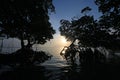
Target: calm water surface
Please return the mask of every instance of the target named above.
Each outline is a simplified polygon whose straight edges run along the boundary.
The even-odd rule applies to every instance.
[[[110,64],[111,67],[102,65],[99,66],[101,67],[89,67],[89,65],[86,69],[86,67],[80,67],[82,66],[77,67],[73,68],[75,67],[72,67],[69,65],[67,63],[60,55],[60,51],[62,50],[64,46],[51,46],[47,47],[37,47],[33,49],[40,51],[41,50],[51,54],[52,55],[54,56],[49,60],[43,63],[38,65],[39,66],[43,66],[45,67],[45,71],[44,72],[46,78],[47,76],[48,80],[79,80],[80,76],[82,78],[91,78],[93,80],[97,80],[104,79],[101,77],[106,77],[106,79],[109,79],[110,76],[117,77],[115,76],[119,74],[114,75],[117,71],[120,75],[120,70],[119,68],[120,66],[114,66]],[[0,73],[4,71],[11,71],[12,69],[7,66],[4,66],[6,67],[2,67],[4,68],[0,70]],[[11,51],[7,50],[9,48],[4,48],[3,51],[7,51],[9,52]],[[10,49],[13,50],[14,52],[15,48],[14,50],[12,49]],[[39,74],[37,73],[36,73],[37,75]],[[110,75],[107,75],[108,74]],[[96,78],[93,78],[94,77]]]

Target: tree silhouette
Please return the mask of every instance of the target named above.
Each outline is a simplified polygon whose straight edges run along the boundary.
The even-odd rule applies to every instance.
[[[71,21],[64,22],[66,21],[62,20],[63,21],[60,27],[61,36],[62,35],[68,37],[68,36],[74,38],[76,38],[80,40],[80,44],[81,43],[86,46],[93,47],[98,47],[100,46],[112,49],[114,48],[112,47],[117,48],[120,46],[120,41],[119,43],[120,39],[120,24],[119,20],[120,16],[119,8],[120,4],[118,0],[113,1],[111,0],[112,1],[100,0],[96,0],[95,2],[97,5],[100,12],[102,12],[102,16],[97,20],[95,20],[93,16],[89,15],[86,14],[78,19],[74,19]],[[80,11],[82,12],[80,13],[88,12],[86,11],[91,11],[91,8],[87,7],[86,7]],[[68,25],[68,23],[66,22],[71,22],[69,27],[69,31],[66,25]],[[64,30],[65,29],[67,30]],[[68,32],[65,32],[66,31]]]
[[[87,6],[88,7],[83,8],[81,11],[81,13],[85,13],[86,16],[87,12],[93,10],[91,8]]]
[[[72,19],[72,21],[66,20],[62,20],[60,21],[61,25],[59,29],[61,33],[61,35],[65,36],[68,39],[72,40],[77,39],[79,40],[79,44],[78,44],[81,48],[81,45],[84,46],[85,50],[87,50],[87,47],[91,48],[91,47],[95,49],[98,47],[104,47],[108,49],[113,49],[111,50],[119,49],[120,45],[120,34],[119,19],[120,15],[119,8],[120,4],[116,1],[110,1],[100,0],[96,0],[96,4],[98,5],[100,11],[103,13],[98,20],[95,20],[93,16],[94,15],[89,15],[85,13],[86,14],[77,19]],[[87,7],[83,9],[82,9],[81,13],[83,13],[87,11],[89,11],[92,9],[88,7]],[[100,57],[103,56],[99,51],[99,55],[96,56]],[[88,57],[89,51],[87,52],[88,54],[85,55],[86,51],[83,52],[85,52],[84,54],[87,58],[87,55]],[[95,54],[97,53],[95,52],[94,52]],[[116,4],[118,5],[115,5]],[[100,55],[102,56],[99,56]]]
[[[1,31],[0,29],[0,34],[6,34],[8,38],[9,37],[15,37],[20,39],[21,41],[21,47],[24,48],[25,46],[29,48],[32,47],[33,44],[38,43],[43,44],[48,40],[52,39],[55,32],[55,31],[52,27],[50,21],[49,23],[49,18],[48,14],[49,12],[53,12],[55,11],[54,7],[52,3],[52,0],[0,0],[0,25]],[[27,40],[28,45],[25,45],[24,40]]]
[[[59,31],[60,31],[62,36],[65,36],[67,40],[73,40],[74,39],[74,35],[71,30],[72,29],[71,25],[72,25],[70,21],[62,19],[60,22],[61,26],[59,27]]]
[[[80,44],[81,43],[84,45],[88,46],[92,46],[97,45],[93,42],[95,42],[94,36],[95,38],[94,34],[95,36],[95,30],[97,30],[96,27],[97,29],[96,19],[95,21],[93,16],[90,16],[86,14],[85,15],[79,18],[80,19],[74,19],[76,20],[73,19],[72,21],[62,20],[60,21],[61,25],[59,29],[61,33],[61,35],[65,36],[66,38],[71,40],[72,38],[73,40],[76,39],[80,40]],[[86,13],[86,8],[84,8],[84,11],[82,9],[82,13],[85,11]]]
[[[101,28],[107,31],[110,35],[108,39],[109,40],[109,44],[112,44],[110,45],[109,46],[111,47],[112,45],[112,50],[114,48],[115,48],[119,49],[120,45],[120,19],[119,21],[120,17],[120,4],[119,0],[113,0],[115,1],[111,0],[106,1],[108,0],[95,0],[96,5],[97,5],[100,12],[102,12],[102,16],[100,18],[99,22],[99,26],[103,27]]]

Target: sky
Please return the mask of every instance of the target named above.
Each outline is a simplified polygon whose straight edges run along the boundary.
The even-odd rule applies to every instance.
[[[79,17],[83,15],[80,13],[82,9],[86,7],[87,6],[88,6],[93,9],[92,10],[89,14],[92,15],[94,15],[95,18],[98,19],[100,14],[99,12],[98,14],[98,10],[97,7],[94,2],[94,0],[53,0],[53,4],[55,7],[55,11],[56,9],[55,13],[52,13],[48,16],[50,16],[50,21],[53,27],[56,31],[56,34],[54,35],[54,39],[53,39],[49,41],[44,45],[38,45],[34,46],[35,48],[33,49],[46,51],[57,56],[63,48],[65,46],[69,46],[70,44],[70,42],[65,42],[65,38],[64,37],[60,35],[60,33],[58,29],[60,27],[60,23],[59,23],[61,19],[64,19],[71,20],[71,18],[75,17],[73,16],[77,16]],[[13,50],[12,48],[10,49],[11,51],[14,50],[13,51],[19,48],[20,43],[21,42],[17,40],[19,39],[8,39],[10,40],[5,39],[4,41],[4,45],[7,47],[18,47],[17,48]],[[3,48],[6,49],[3,51],[10,52],[6,50],[8,49],[7,48]]]
[[[53,27],[56,31],[58,34],[59,32],[58,27],[59,29],[60,25],[59,23],[61,19],[64,19],[71,20],[71,18],[75,17],[73,16],[78,16],[79,17],[83,15],[82,13],[81,15],[81,10],[87,6],[88,6],[93,9],[92,10],[89,14],[92,15],[94,15],[95,18],[98,19],[100,14],[99,12],[98,14],[98,9],[94,2],[94,0],[53,0],[53,4],[55,7],[55,11],[56,9],[55,15],[54,13],[50,15],[50,21]]]
[[[70,20],[74,17],[77,16],[79,17],[83,15],[82,13],[81,15],[81,10],[87,6],[88,6],[93,9],[92,10],[89,14],[90,15],[94,15],[95,19],[98,19],[100,14],[99,12],[98,14],[98,9],[94,2],[94,0],[53,0],[53,4],[55,7],[56,12],[51,14],[50,15],[50,21],[53,27],[56,31],[56,34],[54,35],[54,39],[42,46],[40,44],[40,48],[44,50],[44,49],[50,51],[50,53],[54,54],[55,55],[59,55],[60,51],[62,50],[64,46],[69,46],[70,44],[70,42],[62,42],[63,39],[64,41],[64,37],[61,37],[60,33],[58,29],[60,27],[60,23],[59,23],[61,19],[65,19]]]

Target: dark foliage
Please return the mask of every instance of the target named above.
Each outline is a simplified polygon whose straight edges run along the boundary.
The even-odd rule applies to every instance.
[[[20,39],[21,41],[21,45],[23,49],[24,45],[25,47],[23,39],[28,41],[28,43],[27,47],[32,47],[33,44],[38,43],[43,44],[48,40],[52,39],[54,37],[52,36],[55,32],[55,30],[53,30],[53,29],[50,22],[49,23],[49,18],[48,13],[50,12],[54,12],[54,7],[52,3],[52,0],[0,0],[0,29],[0,34],[6,34],[8,38],[9,37],[15,37]]]
[[[78,40],[78,51],[80,54],[81,57],[84,57],[84,59],[80,58],[82,59],[80,61],[84,62],[88,61],[92,61],[92,59],[90,55],[93,55],[95,60],[96,56],[97,58],[98,59],[96,60],[101,61],[100,59],[104,60],[105,55],[101,54],[100,51],[98,51],[96,52],[96,48],[99,47],[105,47],[103,48],[114,50],[112,51],[119,50],[120,48],[120,19],[120,4],[119,0],[95,0],[95,2],[97,5],[100,12],[102,12],[102,16],[97,20],[94,19],[94,15],[88,15],[87,12],[92,10],[90,9],[92,8],[86,7],[80,11],[82,12],[80,13],[84,13],[85,11],[85,15],[81,16],[81,17],[76,19],[72,19],[72,21],[62,19],[60,22],[61,25],[59,29],[62,36],[65,36],[67,40],[74,41],[74,40]],[[69,51],[69,47],[67,52],[67,49],[66,52],[64,55],[67,55],[67,59],[69,58],[74,61],[76,61],[72,59],[75,58],[76,52],[72,52],[73,51],[74,51],[72,47]],[[90,53],[87,49],[87,47],[95,49],[95,52],[91,54]],[[82,49],[80,48],[83,47],[85,48],[85,50],[81,50]],[[82,53],[84,53],[83,56],[82,55]],[[79,51],[80,49],[81,51],[80,52]],[[94,60],[93,61],[94,64]],[[87,59],[89,60],[86,60]]]
[[[83,8],[81,11],[81,13],[85,13],[85,16],[87,12],[93,10],[91,8],[87,6],[88,7]]]
[[[80,48],[82,49],[76,48],[75,48],[74,44],[73,47],[70,46],[65,49],[61,52],[61,56],[65,59],[67,60],[68,64],[73,65],[78,65],[78,63],[81,65],[92,65],[104,63],[106,62],[106,58],[105,54],[100,51],[101,50],[96,49],[92,50],[92,48],[88,47],[87,48],[83,47]],[[62,53],[63,52],[65,53]]]
[[[95,0],[96,5],[97,5],[100,12],[102,12],[102,16],[100,18],[99,22],[99,26],[104,30],[105,30],[111,34],[111,35],[110,37],[109,35],[105,38],[109,40],[109,44],[112,44],[110,45],[106,44],[109,46],[112,46],[112,49],[116,48],[119,49],[120,45],[120,1],[118,0]]]
[[[13,53],[9,54],[0,54],[0,64],[3,65],[16,66],[17,64],[20,65],[24,66],[28,65],[32,65],[37,62],[38,64],[42,63],[51,58],[51,55],[46,54],[45,52],[41,51],[37,52],[39,51],[34,51],[30,49],[21,49]]]
[[[45,62],[43,61],[49,60],[47,59],[51,57],[44,53],[46,52],[39,51],[41,52],[34,51],[31,49],[33,44],[43,44],[50,40],[51,39],[53,39],[53,34],[55,34],[55,31],[51,25],[51,24],[49,21],[49,13],[56,11],[52,3],[52,0],[0,0],[0,35],[1,35],[5,34],[8,38],[10,37],[15,38],[13,37],[20,39],[21,41],[21,49],[13,53],[9,54],[0,54],[0,64],[10,65],[14,65],[18,64],[23,65],[27,65],[35,63],[36,61],[40,63]],[[24,40],[28,41],[27,42],[27,44],[25,46]]]

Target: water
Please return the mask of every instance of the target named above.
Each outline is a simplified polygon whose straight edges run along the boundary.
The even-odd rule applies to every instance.
[[[97,67],[93,66],[73,66],[67,65],[66,61],[57,53],[57,55],[53,55],[53,57],[49,60],[44,63],[37,65],[39,67],[29,68],[31,67],[21,68],[14,71],[14,69],[10,68],[7,66],[4,67],[3,70],[4,71],[6,72],[7,70],[4,68],[7,68],[8,69],[7,75],[4,75],[2,79],[0,77],[0,80],[9,80],[9,77],[12,80],[80,80],[78,79],[83,80],[88,80],[86,79],[95,80],[100,80],[105,79],[109,80],[110,79],[115,80],[120,77],[118,77],[120,73],[120,68],[119,70],[120,65],[118,66],[111,64],[107,64],[97,65]],[[44,66],[45,68],[45,69],[41,67],[39,66]],[[46,78],[48,79],[44,79],[44,77]]]
[[[54,56],[50,59],[52,60],[49,60],[42,64],[42,66],[44,66],[46,70],[45,73],[46,77],[50,79],[48,80],[59,80],[62,75],[61,75],[63,72],[61,69],[65,67],[68,67],[69,65],[68,66],[65,60],[60,57],[62,56]]]
[[[120,74],[120,69],[119,69],[120,65],[119,66],[113,65],[113,64],[105,64],[105,65],[100,65],[100,67],[94,67],[94,66],[91,67],[91,66],[89,67],[89,66],[85,67],[84,66],[78,66],[77,68],[76,66],[71,66],[67,64],[66,60],[63,59],[60,55],[60,52],[64,46],[64,45],[60,46],[59,45],[54,45],[54,46],[52,46],[53,44],[51,43],[51,45],[50,44],[49,45],[47,44],[47,46],[39,46],[34,48],[35,50],[40,51],[40,50],[45,51],[46,53],[48,53],[54,56],[52,58],[44,63],[40,64],[36,66],[44,66],[45,67],[45,70],[43,71],[45,75],[45,77],[47,77],[48,78],[48,80],[78,80],[78,79],[85,78],[84,80],[86,80],[86,79],[91,79],[91,80],[101,80],[101,79],[104,79],[105,76],[105,79],[111,79],[109,77],[116,77],[116,75],[118,75],[118,74],[116,74],[118,72]],[[38,75],[37,77],[41,77],[41,76],[39,76],[39,73],[40,75],[43,75],[40,73],[39,69],[36,71],[36,68],[35,71],[32,70],[33,68],[32,69],[28,69],[26,68],[25,70],[20,70],[20,75],[22,75],[24,79],[24,76],[26,75],[28,78],[29,76],[27,76],[27,74],[30,74],[31,75],[31,77],[34,77],[35,78],[36,75]],[[2,69],[1,68],[0,74],[5,71],[6,72],[6,71],[9,71],[9,72],[12,71],[13,69],[7,66],[2,67]],[[109,56],[110,57],[110,60],[112,58],[112,62],[113,62],[113,60],[115,61],[115,60],[118,61],[119,60],[119,62],[116,62],[116,63],[119,63],[120,62],[120,58],[118,56],[115,56],[115,58],[113,59],[113,56],[111,57],[111,56]],[[10,48],[4,48],[3,51],[12,52],[12,51],[14,52],[17,48],[16,49],[14,48],[14,49],[11,48],[11,49]],[[18,73],[14,73],[14,74],[18,74],[17,76],[18,76],[18,78],[16,80],[20,80],[20,79],[18,79],[18,78],[20,78],[20,77]],[[38,79],[30,79],[30,80],[38,80]],[[40,79],[40,80],[44,80],[44,79]],[[120,55],[120,54],[117,54],[117,55]],[[30,71],[27,71],[27,70],[30,70]],[[3,80],[6,80],[6,79],[3,79]],[[35,74],[34,76],[33,74]],[[22,78],[21,80],[23,80]],[[115,80],[114,78],[113,80]],[[8,51],[11,50],[11,51]],[[25,73],[26,70],[26,73]],[[28,79],[25,79],[28,80]],[[4,47],[4,45],[3,46]],[[32,72],[34,72],[32,73]],[[25,74],[23,75],[23,74]],[[14,77],[14,75],[13,76]],[[103,76],[101,77],[101,76]],[[12,46],[13,46],[13,45]],[[8,49],[8,50],[7,49]],[[42,69],[42,68],[41,68]],[[31,71],[32,70],[32,71]],[[8,79],[9,80],[9,79]],[[14,79],[15,80],[15,79]]]
[[[47,80],[77,80],[81,79],[81,80],[83,79],[84,80],[88,79],[95,80],[107,79],[111,79],[113,80],[118,78],[118,74],[116,73],[120,73],[120,68],[119,70],[120,64],[119,66],[120,59],[119,55],[120,55],[119,53],[117,53],[113,56],[109,54],[107,58],[112,60],[112,64],[111,62],[103,64],[92,65],[82,66],[73,66],[67,65],[67,62],[57,53],[55,53],[51,59],[52,60],[49,60],[42,64],[42,67],[43,65],[46,69],[45,73],[46,77],[50,78]],[[58,55],[55,55],[56,54]]]
[[[68,66],[65,60],[62,59],[58,57],[59,58],[55,57],[52,57],[51,60],[49,60],[42,64],[44,66],[49,67],[47,66],[52,67],[63,67]]]
[[[70,66],[68,65],[67,64],[66,60],[61,57],[63,56],[60,56],[60,51],[62,50],[63,46],[55,47],[46,47],[48,48],[41,46],[43,47],[35,47],[34,50],[41,51],[41,50],[46,52],[47,53],[52,55],[53,57],[45,62],[41,64],[38,65],[37,63],[37,66],[41,66],[45,67],[45,72],[44,70],[45,77],[50,78],[47,80],[59,80],[62,75],[60,75],[64,73],[62,72],[69,72],[66,70],[61,70],[64,68]],[[14,69],[8,66],[2,66],[0,70],[0,74],[4,73],[5,72],[9,72],[7,71],[12,72]],[[3,53],[7,53],[6,54],[9,52],[13,52],[16,51],[17,48],[4,48],[6,47],[2,48]],[[13,74],[18,74],[17,77],[19,74],[18,73],[20,72],[17,73],[15,73]],[[35,72],[35,74],[38,74],[36,73],[39,71]],[[22,73],[21,70],[20,73]],[[32,73],[31,69],[30,70]]]

